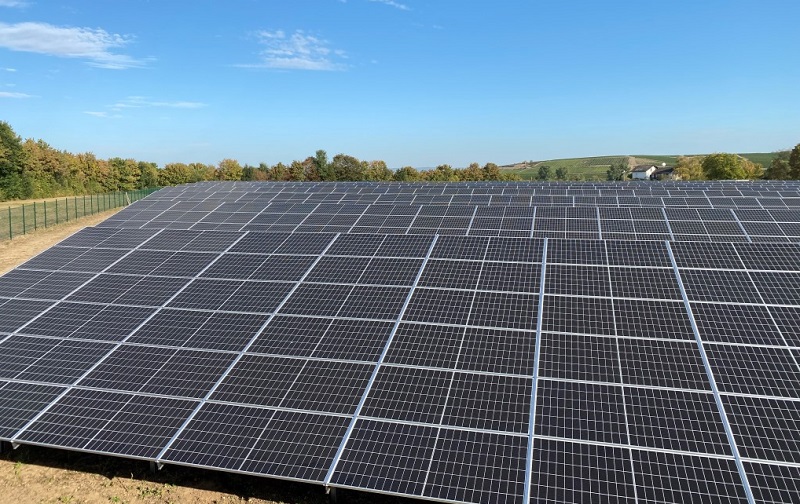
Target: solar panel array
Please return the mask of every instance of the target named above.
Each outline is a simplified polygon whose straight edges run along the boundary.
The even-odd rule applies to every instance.
[[[789,182],[706,184],[375,184],[211,183],[165,189],[127,208],[100,226],[80,232],[0,278],[0,440],[177,464],[448,502],[800,502],[800,245],[800,184]]]
[[[540,238],[741,242],[800,242],[800,186],[792,181],[735,185],[715,183],[641,185],[585,184],[515,184],[495,185],[480,183],[413,185],[363,183],[315,184],[301,183],[220,185],[211,183],[189,188],[184,186],[162,190],[144,202],[107,220],[105,226],[163,229],[221,230],[234,231],[361,233],[523,237]]]

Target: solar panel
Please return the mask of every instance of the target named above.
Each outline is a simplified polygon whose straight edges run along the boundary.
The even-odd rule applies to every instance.
[[[98,227],[83,230],[0,278],[0,440],[306,482],[320,485],[450,502],[580,502],[592,500],[631,502],[787,502],[797,499],[800,443],[800,247],[787,231],[800,220],[800,184],[788,181],[641,184],[455,183],[442,184],[320,183],[205,183],[164,189],[128,207]]]

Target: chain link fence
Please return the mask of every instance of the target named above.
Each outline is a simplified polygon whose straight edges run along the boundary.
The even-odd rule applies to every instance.
[[[75,220],[111,209],[128,205],[158,190],[158,187],[139,190],[60,198],[13,207],[4,208],[0,209],[0,240],[8,240],[20,235],[26,234],[41,228],[47,228],[58,224]]]

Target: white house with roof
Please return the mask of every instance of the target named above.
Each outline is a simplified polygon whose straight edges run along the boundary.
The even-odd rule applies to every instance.
[[[635,180],[650,180],[652,175],[659,169],[665,167],[667,163],[662,163],[661,167],[654,165],[650,164],[646,165],[638,165],[633,168],[631,177]]]

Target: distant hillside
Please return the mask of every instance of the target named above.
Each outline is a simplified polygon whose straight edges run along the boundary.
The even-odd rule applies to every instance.
[[[569,179],[592,180],[605,180],[607,171],[611,164],[622,161],[631,166],[642,164],[650,164],[659,165],[663,163],[673,165],[677,163],[678,155],[649,155],[615,156],[607,156],[576,158],[557,159],[540,161],[531,161],[502,166],[501,168],[512,172],[527,180],[536,179],[540,165],[549,165],[554,174],[556,169],[563,168],[567,169]],[[778,153],[743,153],[739,155],[756,163],[760,163],[766,168]]]
[[[570,178],[579,178],[585,180],[604,180],[606,176],[606,172],[612,163],[623,162],[629,164],[631,163],[630,156],[602,156],[598,157],[572,158],[541,161],[535,161],[513,165],[508,165],[500,168],[510,170],[524,179],[535,179],[538,173],[539,167],[543,165],[548,165],[553,173],[560,168],[565,168]],[[651,162],[655,163],[657,161],[637,157],[636,161],[643,163]]]

